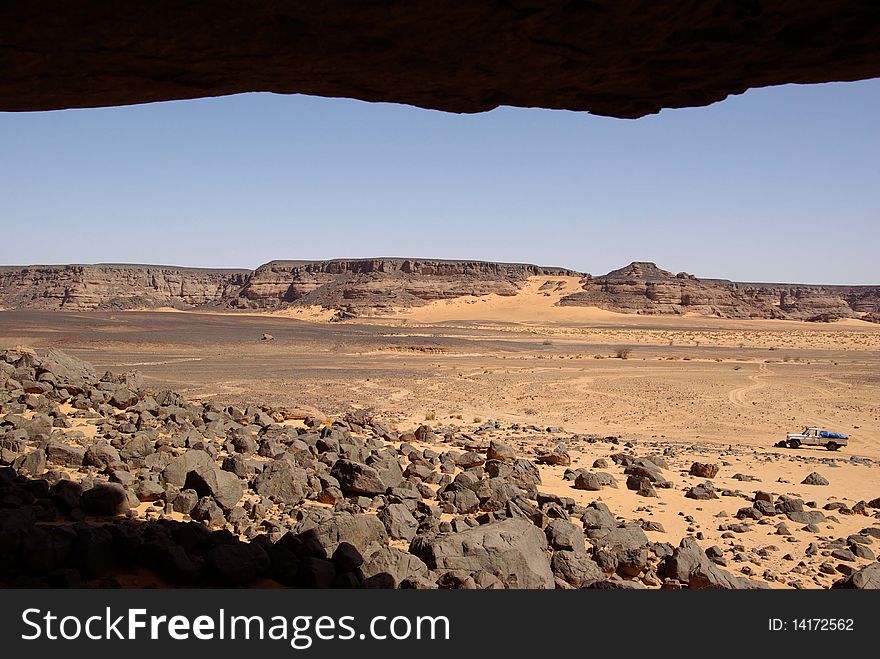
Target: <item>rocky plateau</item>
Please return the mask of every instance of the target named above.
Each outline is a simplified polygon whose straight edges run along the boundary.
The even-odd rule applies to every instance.
[[[850,286],[756,283],[744,283],[713,279],[699,279],[687,273],[673,274],[647,262],[637,262],[599,277],[563,268],[490,262],[391,258],[314,261],[272,261],[252,271],[244,269],[205,269],[126,264],[5,266],[0,269],[0,307],[8,309],[53,309],[73,311],[171,308],[180,309],[278,310],[290,307],[317,306],[340,311],[339,317],[381,313],[453,298],[490,295],[515,296],[531,276],[579,278],[580,289],[561,298],[559,305],[596,307],[618,312],[641,314],[692,314],[729,318],[791,319],[826,322],[844,318],[880,319],[880,286]]]

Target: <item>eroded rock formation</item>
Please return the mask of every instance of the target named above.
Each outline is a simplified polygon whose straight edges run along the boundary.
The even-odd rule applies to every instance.
[[[401,103],[456,112],[482,112],[503,105],[581,110],[616,117],[638,117],[667,108],[705,105],[751,88],[782,84],[856,80],[880,76],[880,5],[866,1],[806,2],[802,0],[595,0],[579,2],[564,0],[438,3],[425,0],[348,0],[330,3],[296,3],[265,0],[219,0],[210,3],[146,2],[45,3],[11,0],[0,5],[0,110],[25,111],[129,104],[260,91],[295,93]]]
[[[790,319],[817,321],[832,321],[841,318],[855,318],[865,315],[869,321],[874,317],[870,314],[880,311],[880,287],[758,283],[744,283],[713,279],[699,279],[685,272],[675,274],[658,268],[653,262],[636,262],[599,277],[585,276],[582,282],[583,290],[561,298],[560,304],[566,306],[593,306],[625,313],[650,314],[676,314],[691,313],[730,318]]]
[[[183,309],[223,304],[224,300],[237,295],[252,271],[243,270],[199,269],[149,265],[98,264],[94,265],[0,266],[0,306],[7,308],[34,308],[75,310],[147,308],[168,307]]]
[[[686,273],[672,274],[651,263],[637,262],[602,276],[593,276],[563,268],[492,262],[393,258],[314,261],[273,261],[253,270],[223,270],[116,264],[0,267],[0,307],[8,309],[28,308],[78,311],[128,309],[176,308],[277,309],[294,306],[318,306],[356,315],[424,305],[432,301],[469,296],[517,295],[529,277],[579,277],[582,289],[559,300],[562,306],[592,306],[619,312],[641,314],[694,314],[731,318],[792,319],[829,322],[842,318],[880,319],[880,286],[848,286],[747,283],[697,278]],[[544,289],[559,284],[549,279]]]
[[[364,259],[308,262],[300,261],[273,261],[257,269],[233,305],[270,308],[291,304],[310,305],[356,310],[360,308],[382,308],[418,306],[433,300],[490,294],[515,295],[524,281],[530,276],[542,275],[563,276],[580,276],[576,272],[560,268],[549,268],[527,264],[514,264],[468,261],[401,259]]]

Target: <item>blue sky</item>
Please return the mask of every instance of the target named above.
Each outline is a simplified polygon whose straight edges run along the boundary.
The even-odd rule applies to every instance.
[[[637,260],[651,260],[670,270],[740,280],[880,284],[880,79],[865,82],[759,89],[705,108],[674,110],[633,121],[557,111],[505,108],[478,115],[456,115],[389,104],[371,104],[349,100],[260,94],[116,108],[35,113],[0,113],[0,221],[3,225],[0,264],[130,262],[222,267],[254,267],[269,260],[375,256],[407,256],[519,261],[564,266],[599,274]]]

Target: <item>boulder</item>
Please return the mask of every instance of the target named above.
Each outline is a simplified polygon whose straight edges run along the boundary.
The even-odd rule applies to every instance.
[[[125,514],[130,510],[130,504],[127,492],[121,485],[114,483],[99,483],[90,489],[83,492],[81,498],[82,507],[87,514],[99,516],[113,516]]]
[[[516,459],[516,455],[514,449],[507,444],[493,440],[492,440],[487,451],[487,460],[497,460],[503,462],[513,463]]]
[[[279,500],[288,505],[298,505],[305,499],[308,491],[308,475],[306,471],[289,460],[285,459],[280,459],[272,462],[259,474],[254,478],[252,487],[255,492],[263,496]]]
[[[574,488],[582,490],[597,491],[607,486],[617,488],[617,483],[613,476],[605,472],[580,471],[575,479]]]
[[[747,579],[735,576],[717,567],[693,538],[685,537],[670,556],[666,557],[659,572],[668,579],[674,579],[685,584],[692,589],[747,589],[761,587],[757,582],[753,582]]]
[[[87,447],[83,460],[83,464],[89,466],[94,466],[101,469],[121,463],[119,452],[111,445],[104,443],[97,443]]]
[[[795,511],[787,512],[786,515],[788,519],[794,522],[805,525],[818,524],[826,519],[825,514],[818,510],[803,511]]]
[[[806,477],[804,479],[800,484],[823,486],[829,485],[829,481],[823,476],[816,472],[812,472]]]
[[[230,510],[241,498],[243,494],[243,488],[241,482],[235,474],[221,469],[206,451],[192,449],[171,461],[162,472],[162,478],[166,485],[176,486],[181,489],[194,489],[200,497],[208,496],[213,497],[218,505],[224,510]]]
[[[604,575],[599,565],[583,552],[565,551],[555,551],[551,560],[551,569],[555,577],[567,584],[576,588],[582,588],[604,579]]]
[[[428,572],[428,568],[423,561],[413,554],[394,547],[382,547],[369,555],[364,561],[360,569],[365,580],[373,584],[381,580],[387,580],[388,587],[396,588],[405,580],[419,577],[424,578]]]
[[[379,511],[377,516],[384,525],[390,539],[400,539],[410,541],[416,534],[418,523],[406,505],[402,504],[388,504]]]
[[[416,536],[410,546],[410,551],[421,559],[430,569],[445,570],[464,570],[470,572],[484,570],[494,575],[508,588],[554,588],[555,582],[547,555],[547,542],[543,533],[530,522],[520,519],[508,519],[471,528],[455,533],[441,534],[435,537]]]
[[[543,453],[538,454],[536,459],[538,463],[560,466],[569,466],[571,463],[571,456],[563,449],[558,447],[551,452]]]
[[[297,554],[302,557],[309,556],[320,558],[332,558],[340,543],[346,542],[356,549],[364,558],[387,544],[388,536],[383,523],[374,515],[338,512],[319,520],[308,518],[299,523],[292,532],[294,536]]]
[[[706,500],[719,498],[714,489],[710,483],[705,483],[689,488],[685,494],[685,497],[697,500]]]
[[[246,543],[236,541],[216,546],[205,555],[205,563],[209,574],[226,587],[231,588],[250,585],[256,580],[266,574],[269,570],[270,562],[267,552],[258,543]]]
[[[880,561],[867,566],[833,583],[831,587],[834,589],[880,589]]]
[[[372,496],[384,493],[387,487],[377,470],[365,464],[345,459],[335,461],[330,473],[337,480],[342,491],[347,495],[361,495]]]
[[[712,479],[716,476],[719,470],[719,465],[711,463],[694,462],[691,466],[689,471],[690,475],[702,478]]]
[[[583,530],[578,526],[570,522],[563,519],[554,519],[549,523],[545,529],[545,534],[550,547],[555,550],[572,551],[581,553],[585,552],[585,542]]]
[[[85,454],[85,450],[80,447],[71,446],[57,440],[53,440],[49,442],[46,450],[48,462],[55,464],[70,467],[77,467],[82,466]]]

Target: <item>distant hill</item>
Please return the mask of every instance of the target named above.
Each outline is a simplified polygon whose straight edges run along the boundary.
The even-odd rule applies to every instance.
[[[172,266],[123,264],[0,266],[0,306],[8,310],[25,308],[79,311],[170,308],[181,309],[273,309],[315,305],[356,314],[424,305],[436,300],[485,295],[515,296],[529,277],[577,277],[582,288],[560,299],[559,305],[596,307],[619,312],[645,314],[695,314],[733,318],[771,318],[822,321],[852,318],[880,321],[880,286],[853,286],[741,283],[715,279],[699,279],[687,273],[673,274],[649,262],[636,262],[598,277],[563,268],[481,261],[393,258],[273,261],[254,270],[189,268]]]

